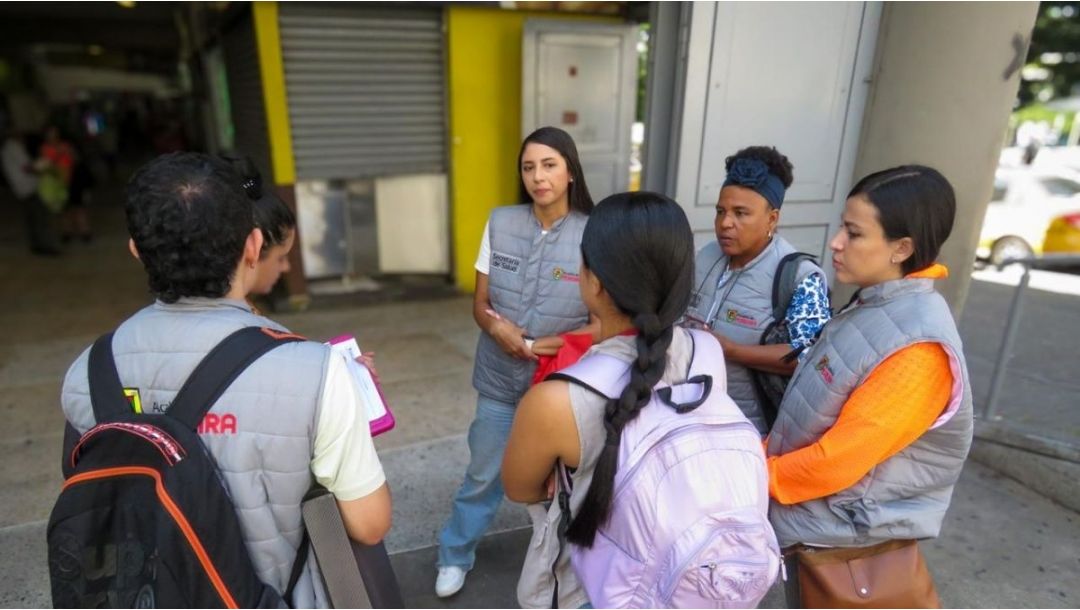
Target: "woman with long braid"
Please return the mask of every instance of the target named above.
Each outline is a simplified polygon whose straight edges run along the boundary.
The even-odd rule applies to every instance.
[[[550,380],[537,384],[523,398],[516,413],[502,467],[504,489],[511,500],[528,503],[535,529],[518,585],[518,598],[523,607],[580,607],[591,602],[559,541],[564,517],[572,515],[564,538],[580,548],[601,544],[597,532],[614,512],[613,493],[624,430],[652,401],[656,384],[677,385],[687,381],[695,349],[693,332],[675,325],[688,306],[693,278],[693,239],[687,218],[679,205],[662,195],[642,192],[612,195],[596,206],[582,234],[581,298],[600,325],[599,341],[581,361],[601,353],[620,370],[609,381],[626,385],[601,394],[566,380]],[[759,445],[754,429],[722,391],[726,384],[722,363],[712,382],[733,416],[742,422],[750,445]],[[698,351],[719,354],[719,345],[705,346],[702,341],[716,342],[709,334],[697,332]],[[557,484],[560,498],[547,509],[541,503],[552,498]],[[762,462],[761,495],[765,499],[763,457],[756,458]],[[553,476],[557,466],[569,477]]]

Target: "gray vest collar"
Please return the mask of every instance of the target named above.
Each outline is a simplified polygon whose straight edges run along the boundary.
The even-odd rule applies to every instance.
[[[933,280],[929,278],[901,278],[880,283],[860,290],[856,301],[858,305],[874,305],[886,302],[904,296],[912,294],[928,293],[934,290]]]
[[[760,253],[754,257],[751,261],[739,269],[733,271],[745,271],[753,268],[763,260],[768,257],[771,253],[779,247],[780,241],[779,236],[774,235]],[[728,265],[730,265],[730,258],[725,255],[723,256],[728,259]]]
[[[521,204],[524,205],[529,205],[529,218],[532,222],[536,230],[543,231],[547,231],[550,233],[557,233],[568,217],[572,216],[573,210],[568,210],[567,214],[560,217],[554,221],[549,229],[544,229],[540,221],[537,217],[530,204]]]
[[[205,310],[217,308],[235,308],[250,313],[254,312],[251,305],[243,300],[224,298],[194,297],[182,297],[174,303],[168,303],[158,300],[154,303],[156,308],[168,311],[174,311],[178,312],[196,310]]]

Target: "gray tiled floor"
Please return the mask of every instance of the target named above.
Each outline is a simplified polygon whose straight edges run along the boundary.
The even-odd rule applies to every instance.
[[[141,268],[127,255],[119,206],[103,204],[94,209],[100,232],[93,245],[75,244],[63,260],[36,259],[24,254],[19,219],[9,218],[12,207],[4,200],[0,209],[0,391],[0,581],[0,607],[48,607],[49,600],[44,553],[44,524],[60,483],[58,390],[68,363],[98,334],[107,330],[148,301]],[[527,538],[527,518],[521,507],[504,504],[491,535],[480,544],[478,565],[462,594],[446,602],[433,598],[434,541],[469,456],[463,439],[476,403],[469,379],[476,332],[469,297],[348,308],[342,301],[304,313],[278,316],[290,328],[315,338],[353,332],[365,349],[376,351],[380,374],[399,421],[399,428],[376,441],[395,496],[395,527],[387,540],[408,604],[415,607],[502,607],[515,605],[514,586]],[[947,606],[1076,606],[1080,601],[1080,517],[977,463],[967,465],[941,538],[925,546]],[[1080,417],[1069,389],[1076,382],[1080,313],[1076,298],[1045,293],[1032,296],[1003,412],[1076,435]],[[1010,289],[976,282],[961,324],[977,393],[984,391],[1002,327]],[[766,607],[783,605],[776,591],[765,600]]]

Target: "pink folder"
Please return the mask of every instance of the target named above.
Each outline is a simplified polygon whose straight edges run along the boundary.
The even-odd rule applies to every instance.
[[[393,429],[396,423],[395,419],[378,381],[363,365],[355,360],[362,354],[354,336],[346,334],[335,337],[327,342],[335,351],[340,351],[348,356],[348,360],[354,365],[350,367],[357,379],[358,384],[364,396],[371,434],[373,437]]]

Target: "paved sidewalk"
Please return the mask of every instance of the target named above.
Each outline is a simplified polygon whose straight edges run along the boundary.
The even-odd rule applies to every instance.
[[[1080,446],[1080,359],[1080,275],[1033,271],[1031,286],[1026,291],[1019,321],[1017,340],[1008,366],[997,415],[1010,423],[1066,443]],[[977,407],[985,404],[1019,275],[1019,268],[1002,272],[982,271],[976,274],[960,324]]]
[[[92,245],[77,244],[64,260],[36,259],[24,254],[18,220],[6,218],[0,204],[0,288],[4,310],[0,322],[0,466],[0,607],[48,607],[50,603],[45,561],[44,528],[61,482],[58,462],[63,421],[57,403],[62,375],[81,348],[147,302],[143,272],[126,252],[120,207],[96,207],[99,235]],[[446,602],[433,596],[435,538],[469,458],[464,436],[476,405],[469,379],[476,336],[468,297],[348,308],[341,299],[303,314],[278,316],[290,328],[316,338],[353,331],[364,348],[377,352],[380,373],[398,419],[398,429],[376,440],[395,497],[395,526],[387,540],[409,607],[515,607],[514,586],[527,540],[527,517],[522,507],[505,504],[479,551],[479,563],[462,594]],[[925,546],[946,605],[960,607],[1075,607],[1080,603],[1080,516],[979,463],[969,462],[959,485],[941,538]],[[1074,438],[1080,419],[1072,393],[1078,370],[1075,344],[1080,340],[1080,310],[1076,296],[1032,294],[1002,413]],[[961,324],[977,396],[986,390],[1010,294],[1009,288],[976,282]],[[775,591],[765,601],[767,607],[781,607],[783,598]]]

